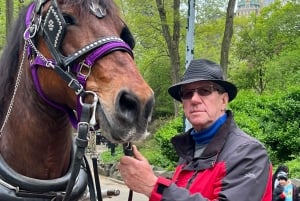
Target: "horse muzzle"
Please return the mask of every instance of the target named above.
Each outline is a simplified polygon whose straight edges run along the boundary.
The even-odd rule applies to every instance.
[[[101,133],[109,140],[116,143],[121,143],[135,141],[139,141],[145,139],[149,133],[148,134],[147,127],[151,120],[154,103],[154,95],[148,97],[145,102],[140,99],[133,93],[126,90],[122,90],[118,93],[115,104],[112,110],[109,110],[110,106],[107,105],[98,107],[97,113],[100,120]],[[102,103],[99,104],[102,105]]]

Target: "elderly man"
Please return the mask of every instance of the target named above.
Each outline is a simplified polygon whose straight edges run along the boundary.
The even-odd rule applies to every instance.
[[[126,156],[122,157],[118,167],[126,185],[134,191],[144,194],[149,197],[150,201],[205,201],[210,200],[215,201],[219,200],[242,201],[271,201],[272,197],[272,167],[265,148],[259,141],[248,135],[239,128],[234,121],[232,112],[226,108],[229,102],[233,100],[237,94],[237,89],[235,85],[225,80],[221,67],[217,64],[206,59],[199,59],[191,61],[181,81],[169,88],[168,91],[171,96],[178,101],[182,102],[184,111],[186,117],[192,125],[192,128],[186,132],[175,136],[171,140],[177,153],[180,157],[178,165],[171,179],[155,176],[149,163],[134,146],[133,148],[134,158]]]

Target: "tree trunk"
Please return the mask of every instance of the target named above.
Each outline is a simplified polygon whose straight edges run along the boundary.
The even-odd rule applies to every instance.
[[[13,20],[13,9],[14,5],[13,0],[6,0],[6,39],[9,33],[9,30]]]
[[[180,27],[180,15],[179,10],[180,4],[180,0],[173,0],[173,35],[171,35],[170,30],[170,28],[167,22],[166,12],[164,2],[163,0],[156,0],[156,4],[161,22],[161,26],[163,34],[163,36],[166,42],[170,59],[170,69],[172,77],[172,82],[173,84],[178,82],[180,78],[180,62],[179,49]],[[179,111],[179,107],[178,102],[174,100],[174,110],[175,116],[178,116]]]
[[[236,2],[236,0],[229,0],[227,10],[225,26],[224,34],[222,44],[221,50],[221,54],[220,65],[222,66],[225,77],[226,79],[227,75],[228,61],[230,45],[233,33],[233,26],[234,14],[234,10]]]

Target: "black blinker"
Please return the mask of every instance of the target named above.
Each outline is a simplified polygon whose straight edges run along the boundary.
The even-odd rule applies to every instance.
[[[128,26],[125,25],[125,26],[122,31],[120,37],[123,41],[127,43],[132,50],[135,46],[135,40],[133,36],[128,27]]]
[[[53,0],[50,7],[49,8],[44,20],[42,28],[46,39],[47,44],[51,51],[52,55],[59,64],[61,61],[61,55],[59,54],[62,41],[63,41],[67,25],[64,19],[64,18],[58,8],[56,0]]]

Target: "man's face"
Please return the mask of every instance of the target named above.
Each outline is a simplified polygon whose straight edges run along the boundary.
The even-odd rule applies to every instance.
[[[199,81],[188,84],[181,86],[181,97],[185,115],[186,117],[193,126],[196,131],[202,130],[208,127],[214,122],[221,116],[225,113],[225,110],[228,103],[228,93],[224,92],[224,89],[215,83],[207,81]]]

